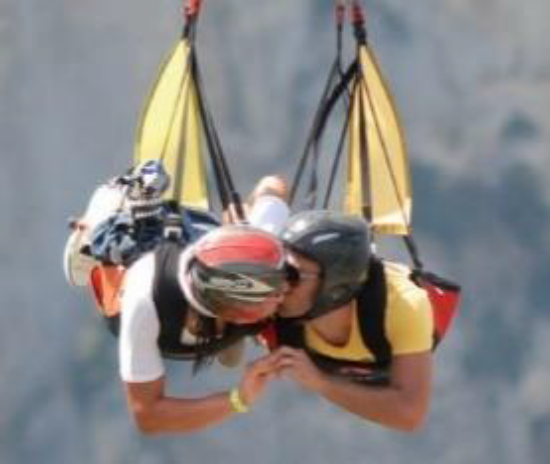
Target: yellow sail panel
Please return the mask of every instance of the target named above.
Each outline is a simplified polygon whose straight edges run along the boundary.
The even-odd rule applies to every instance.
[[[168,158],[168,149],[174,151],[174,146],[169,146],[170,138],[179,139],[181,125],[176,122],[181,119],[181,112],[182,108],[181,99],[188,92],[184,89],[188,86],[189,73],[185,71],[190,49],[187,43],[180,41],[161,68],[158,77],[146,102],[139,126],[136,140],[135,153],[135,160],[136,164],[147,160]]]
[[[186,154],[185,159],[183,182],[183,187],[181,191],[180,201],[184,205],[206,210],[210,210],[208,190],[208,185],[205,162],[203,155],[202,142],[202,136],[203,130],[199,107],[197,92],[193,81],[191,81],[187,115],[184,134],[185,146],[184,150]]]
[[[403,134],[398,117],[396,108],[372,51],[366,46],[362,46],[359,52],[362,77],[360,84],[360,96],[366,119],[366,138],[368,145],[368,165],[371,209],[372,207],[372,224],[374,231],[384,234],[394,234],[405,235],[410,232],[412,205],[412,196],[409,165]]]
[[[161,69],[159,75],[145,106],[138,130],[135,149],[135,164],[152,159],[162,160],[165,168],[170,175],[172,180],[170,188],[164,197],[176,200],[181,204],[204,209],[209,208],[208,191],[202,145],[202,127],[199,113],[197,96],[189,65],[190,47],[188,42],[184,40],[178,43]]]
[[[344,201],[344,210],[349,213],[363,216],[364,207],[368,206],[363,197],[363,174],[361,158],[361,141],[360,137],[361,131],[361,123],[360,116],[361,108],[360,93],[355,91],[351,102],[349,130],[349,150],[347,186]]]

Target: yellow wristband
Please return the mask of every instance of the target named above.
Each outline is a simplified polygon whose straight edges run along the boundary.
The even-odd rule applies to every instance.
[[[233,388],[229,394],[229,400],[232,410],[236,413],[245,413],[249,411],[249,407],[242,399],[238,388]]]

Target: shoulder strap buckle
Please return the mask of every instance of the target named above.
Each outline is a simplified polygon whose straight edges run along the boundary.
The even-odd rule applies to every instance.
[[[170,241],[181,242],[184,236],[183,225],[183,217],[179,207],[176,202],[168,202],[167,207],[168,211],[164,219],[163,230],[163,238]]]

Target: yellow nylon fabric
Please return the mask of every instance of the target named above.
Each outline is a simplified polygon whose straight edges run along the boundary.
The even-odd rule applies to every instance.
[[[183,205],[208,210],[209,204],[207,175],[203,153],[203,130],[198,103],[196,87],[191,75],[189,60],[191,50],[188,41],[184,40],[178,43],[162,67],[149,97],[146,102],[137,133],[135,148],[135,164],[145,161],[161,159],[172,180],[171,185],[164,197],[176,200]]]
[[[392,347],[393,355],[403,355],[423,352],[431,349],[433,341],[433,318],[430,303],[425,290],[418,287],[410,279],[410,269],[405,266],[391,262],[385,262],[384,269],[386,284],[386,301],[385,332]],[[336,346],[329,343],[309,325],[305,326],[306,345],[317,352],[335,359],[350,361],[361,361],[370,362],[374,361],[374,356],[365,343],[362,336],[359,321],[364,311],[368,311],[369,307],[357,308],[357,301],[353,301],[350,335],[346,343]]]
[[[363,215],[363,207],[369,207],[369,200],[363,197],[363,178],[361,154],[360,139],[360,98],[354,98],[351,102],[351,106],[349,138],[348,181],[344,208],[347,212],[359,215]]]
[[[348,187],[344,206],[347,212],[363,214],[367,209],[374,233],[404,235],[409,234],[412,209],[412,194],[409,167],[403,132],[400,125],[396,109],[373,53],[367,46],[361,46],[359,52],[361,73],[355,85],[351,103],[351,113],[349,135]],[[366,158],[369,158],[365,167],[361,158],[362,140],[367,142]],[[363,185],[369,189],[364,193]],[[363,117],[364,125],[360,124]]]

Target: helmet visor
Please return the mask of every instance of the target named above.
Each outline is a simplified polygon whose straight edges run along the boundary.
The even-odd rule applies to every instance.
[[[227,304],[253,304],[262,302],[269,297],[281,291],[285,281],[285,271],[258,265],[243,264],[239,265],[233,264],[231,271],[207,266],[196,260],[191,272],[191,276],[197,291],[203,298],[208,307],[214,300],[219,303],[227,302]]]

